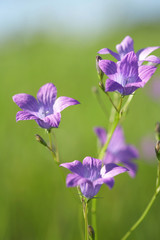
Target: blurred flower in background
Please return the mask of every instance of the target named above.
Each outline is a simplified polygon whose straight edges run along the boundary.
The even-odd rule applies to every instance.
[[[150,84],[150,86],[151,87],[147,88],[147,95],[151,97],[153,101],[154,100],[156,102],[160,102],[160,76],[155,76],[152,80]]]
[[[156,142],[155,139],[154,134],[153,134],[149,133],[151,134],[146,134],[146,135],[142,137],[140,145],[141,159],[142,159],[150,163],[156,162],[155,147]]]

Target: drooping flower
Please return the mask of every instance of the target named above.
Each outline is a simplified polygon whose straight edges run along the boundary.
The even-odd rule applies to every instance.
[[[76,160],[72,162],[68,163],[64,163],[59,166],[61,166],[66,168],[70,170],[72,173],[67,175],[66,183],[67,187],[72,187],[79,186],[83,195],[87,198],[93,198],[99,192],[100,188],[103,183],[107,185],[108,185],[109,188],[112,188],[114,184],[114,179],[113,177],[117,175],[126,171],[128,170],[124,167],[119,166],[113,163],[108,164],[102,167],[102,162],[101,160],[89,157],[84,158],[83,163],[80,163],[82,162]]]
[[[114,57],[119,61],[128,53],[132,51],[134,51],[134,44],[133,40],[130,36],[126,36],[122,41],[120,44],[116,45],[116,49],[118,53],[114,52],[111,50],[107,48],[104,48],[102,49],[97,53],[102,54],[110,54]],[[156,64],[160,64],[160,58],[159,58],[154,55],[147,56],[151,53],[157,49],[160,48],[160,46],[156,46],[154,47],[149,47],[141,49],[136,53],[137,58],[139,62],[139,66],[140,65],[145,61],[148,61]]]
[[[128,95],[133,93],[136,89],[144,87],[144,86],[148,81],[154,73],[156,71],[156,67],[152,65],[144,65],[138,66],[138,62],[136,54],[132,51],[128,53],[122,58],[123,59],[116,63],[112,61],[108,60],[100,60],[99,62],[99,66],[104,73],[110,78],[106,80],[105,91],[108,92],[118,91],[119,92],[123,95]]]
[[[67,97],[62,96],[56,99],[57,95],[57,90],[53,83],[47,83],[40,88],[37,94],[37,100],[32,96],[28,94],[23,93],[14,95],[13,100],[22,110],[17,113],[16,117],[16,121],[25,120],[34,120],[38,123],[40,127],[47,129],[54,128],[58,128],[61,118],[61,114],[60,112],[69,106],[79,104],[77,100]]]
[[[133,145],[129,145],[125,143],[125,140],[123,131],[121,127],[119,125],[115,130],[108,146],[107,150],[103,159],[103,163],[105,164],[114,163],[116,164],[121,163],[130,171],[128,172],[131,177],[134,177],[137,171],[137,166],[133,161],[133,159],[138,158],[139,155],[137,150]],[[100,142],[101,146],[102,147],[105,143],[107,139],[107,133],[105,129],[100,127],[96,127],[94,130]]]

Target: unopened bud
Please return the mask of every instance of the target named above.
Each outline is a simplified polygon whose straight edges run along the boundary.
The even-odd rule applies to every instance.
[[[159,141],[160,139],[160,123],[158,122],[157,121],[155,128],[156,136],[156,140]]]
[[[156,144],[155,150],[156,154],[158,160],[160,161],[160,142],[159,140]]]
[[[41,136],[37,134],[35,134],[35,137],[37,141],[46,147],[48,147],[48,145],[47,144]]]
[[[95,234],[94,230],[92,226],[88,225],[88,231],[90,240],[95,240]]]
[[[98,75],[98,76],[100,79],[102,81],[104,73],[102,71],[99,66],[99,61],[103,59],[99,56],[96,56],[96,67]]]

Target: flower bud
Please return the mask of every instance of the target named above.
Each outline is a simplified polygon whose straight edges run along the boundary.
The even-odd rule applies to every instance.
[[[103,59],[99,56],[96,56],[96,67],[99,79],[101,80],[99,81],[102,81],[104,73],[102,71],[99,66],[99,61]]]
[[[160,142],[159,140],[156,144],[155,150],[156,154],[158,160],[160,161]]]
[[[157,122],[155,127],[156,139],[158,142],[160,139],[160,122]]]
[[[95,239],[95,234],[94,230],[92,226],[88,225],[88,231],[90,239],[93,240]]]
[[[48,145],[47,144],[41,136],[37,134],[35,134],[35,137],[37,141],[46,147],[48,147]]]

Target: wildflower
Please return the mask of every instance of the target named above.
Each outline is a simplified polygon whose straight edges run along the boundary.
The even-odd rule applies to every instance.
[[[116,63],[112,61],[108,60],[100,60],[99,62],[99,66],[104,73],[110,78],[106,80],[105,90],[106,92],[110,92],[117,91],[121,93],[121,95],[127,95],[131,94],[137,89],[143,87],[148,81],[154,73],[156,71],[156,67],[152,65],[146,65],[138,66],[138,60],[136,54],[132,51],[128,53],[122,58],[122,60]]]
[[[58,128],[61,118],[61,114],[60,112],[70,105],[75,105],[80,103],[77,100],[67,97],[62,96],[56,99],[57,95],[57,90],[53,83],[47,83],[40,88],[37,94],[37,100],[32,96],[28,94],[23,93],[14,95],[12,100],[24,111],[19,111],[16,116],[16,121],[25,120],[34,120],[38,123],[40,127],[48,129],[53,128]]]
[[[135,176],[137,169],[137,165],[132,161],[134,158],[138,158],[138,153],[137,149],[133,146],[131,145],[127,145],[125,142],[124,135],[121,127],[119,125],[115,130],[108,146],[107,150],[103,159],[103,163],[105,164],[114,163],[116,164],[121,163],[130,171],[128,172],[131,177],[135,177]],[[104,145],[107,139],[107,134],[105,129],[100,127],[96,127],[94,130],[96,134],[97,135],[101,145],[102,146]]]
[[[133,43],[134,44],[133,40],[130,36],[126,36],[122,41],[120,44],[116,45],[116,49],[118,53],[114,52],[107,48],[104,48],[102,49],[97,53],[102,54],[110,54],[114,57],[119,61],[128,53],[135,50],[134,49]],[[160,58],[157,57],[153,55],[147,56],[151,53],[157,49],[160,48],[160,46],[156,46],[154,47],[149,47],[141,49],[136,53],[137,58],[139,62],[139,66],[140,65],[145,61],[148,61],[153,63],[158,64],[160,63]]]
[[[112,188],[114,184],[114,179],[113,177],[117,175],[126,171],[127,171],[127,169],[123,167],[117,165],[113,163],[108,164],[102,167],[102,162],[101,160],[89,157],[84,158],[83,163],[80,163],[82,162],[76,160],[72,162],[68,163],[64,163],[59,165],[68,169],[72,172],[72,174],[68,174],[66,181],[67,187],[71,187],[80,186],[81,191],[83,195],[87,198],[92,198],[97,194],[100,189],[100,188],[103,183],[107,185],[108,185],[109,188]]]

